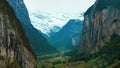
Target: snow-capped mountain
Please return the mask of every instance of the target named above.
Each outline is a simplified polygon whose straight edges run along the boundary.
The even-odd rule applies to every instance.
[[[31,22],[34,27],[39,30],[43,33],[47,35],[49,38],[52,31],[53,32],[57,32],[71,19],[79,19],[83,20],[83,14],[77,13],[64,13],[60,12],[52,13],[43,11],[39,11],[33,12],[35,11],[31,11],[29,12],[30,16]]]

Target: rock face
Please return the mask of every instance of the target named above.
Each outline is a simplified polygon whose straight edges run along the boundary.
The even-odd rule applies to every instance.
[[[30,21],[28,12],[25,5],[24,4],[23,0],[7,0],[8,2],[13,8],[15,12],[18,19],[20,20],[23,27],[25,31],[25,33],[27,36],[30,42],[31,43],[34,50],[37,55],[40,55],[42,53],[46,53],[56,51],[56,49],[51,46],[48,42],[37,29],[33,27]]]
[[[51,45],[52,45],[58,49],[61,50],[66,50],[73,49],[79,44],[80,36],[82,29],[82,21],[81,21],[78,19],[73,19],[69,20],[67,24],[64,26],[63,27],[61,30],[56,33],[54,33],[56,34],[51,37],[51,42],[50,40]]]
[[[31,47],[27,38],[24,33],[24,31],[21,25],[19,20],[17,19],[13,10],[10,6],[6,1],[7,0],[0,0],[0,68],[35,68],[36,66],[36,59]]]
[[[96,0],[95,4],[86,11],[88,12],[86,12],[84,17],[85,17],[84,23],[83,26],[82,36],[80,45],[79,50],[80,53],[87,53],[92,54],[96,52],[102,47],[111,41],[110,40],[110,39],[113,34],[115,34],[120,35],[120,14],[119,16],[120,12],[120,3],[119,5],[120,1],[118,0]]]

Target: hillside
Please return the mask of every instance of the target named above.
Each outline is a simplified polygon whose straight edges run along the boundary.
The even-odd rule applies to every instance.
[[[51,45],[55,47],[60,50],[69,50],[73,49],[78,45],[79,45],[80,36],[82,29],[82,21],[78,19],[72,19],[68,21],[65,25],[66,26],[62,26],[64,27],[59,31],[55,33],[51,38],[50,36],[50,41]]]

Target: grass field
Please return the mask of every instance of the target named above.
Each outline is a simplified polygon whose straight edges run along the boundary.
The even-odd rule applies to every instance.
[[[69,56],[65,56],[64,53],[65,52],[59,52],[61,53],[48,54],[40,56],[38,56],[38,66],[37,64],[38,68],[85,68],[86,67],[86,63],[83,61],[70,62],[69,59],[71,58]]]

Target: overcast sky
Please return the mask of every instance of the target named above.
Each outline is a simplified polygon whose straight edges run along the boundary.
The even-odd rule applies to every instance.
[[[84,12],[96,1],[94,0],[24,0],[25,3],[28,9],[29,10],[33,11],[40,10],[50,12],[81,12],[79,13]]]

